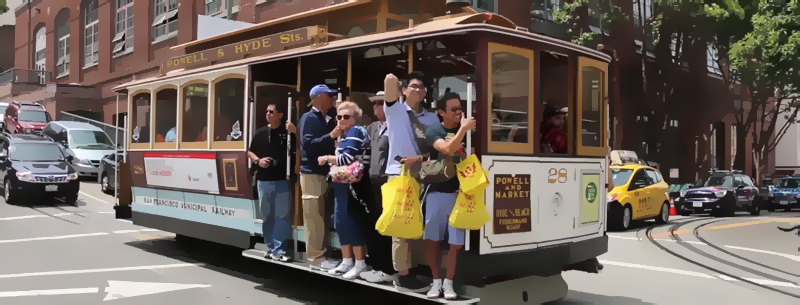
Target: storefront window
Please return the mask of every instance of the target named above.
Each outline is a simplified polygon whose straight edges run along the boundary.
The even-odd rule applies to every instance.
[[[131,148],[138,149],[149,148],[151,124],[150,123],[151,97],[149,92],[144,92],[142,93],[134,94],[131,100],[132,109],[131,122]],[[147,145],[134,145],[137,143],[141,144],[143,143]]]
[[[156,106],[155,118],[156,122],[155,127],[156,134],[155,143],[173,143],[177,141],[176,124],[177,116],[177,90],[174,88],[169,88],[167,89],[163,89],[157,92],[156,95],[155,108]]]
[[[205,83],[195,83],[187,86],[183,88],[183,95],[181,139],[182,142],[206,142],[208,130],[208,102],[209,86]]]
[[[489,45],[490,54],[489,81],[490,88],[488,99],[490,103],[489,131],[491,135],[490,150],[496,152],[519,153],[533,153],[533,128],[532,124],[533,84],[532,76],[533,66],[533,51],[493,43]]]
[[[243,76],[229,76],[229,77],[216,81],[214,85],[214,107],[213,124],[214,128],[213,139],[214,142],[243,142],[244,110],[244,101],[245,81]]]

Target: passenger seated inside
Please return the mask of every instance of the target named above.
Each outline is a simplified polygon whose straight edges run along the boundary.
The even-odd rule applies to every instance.
[[[566,110],[557,108],[549,104],[545,104],[545,108],[543,116],[543,120],[540,127],[541,147],[543,153],[549,153],[564,154],[568,153],[568,145],[566,133],[564,129],[566,121]]]
[[[519,130],[519,125],[514,124],[509,128],[502,125],[503,120],[501,116],[498,112],[492,112],[492,130],[493,140],[498,138],[502,142],[513,142],[518,130]]]

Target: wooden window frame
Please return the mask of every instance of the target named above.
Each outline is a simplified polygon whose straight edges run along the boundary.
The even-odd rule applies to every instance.
[[[135,126],[133,121],[136,116],[134,110],[135,102],[134,98],[140,94],[146,93],[150,95],[151,110],[150,111],[151,114],[150,119],[152,122],[153,104],[153,91],[149,89],[139,89],[128,95],[128,111],[131,115],[127,116],[128,123],[128,131],[126,132],[126,136],[128,143],[128,150],[149,150],[153,147],[151,145],[153,142],[153,138],[151,135],[149,143],[133,143],[132,139],[133,131]]]
[[[600,61],[580,56],[578,58],[576,92],[577,92],[575,100],[576,108],[576,128],[575,128],[577,155],[582,156],[605,157],[608,153],[608,110],[606,106],[608,103],[608,64]],[[601,88],[602,92],[599,106],[601,123],[599,132],[602,146],[596,147],[584,146],[582,142],[583,99],[583,75],[582,71],[584,67],[590,67],[595,68],[603,72],[603,76]]]
[[[535,135],[538,129],[534,122],[535,97],[534,92],[536,81],[535,76],[535,50],[531,49],[516,47],[499,43],[489,42],[487,48],[487,70],[486,74],[487,80],[486,84],[487,88],[486,92],[485,101],[488,110],[485,115],[486,125],[487,153],[498,153],[516,155],[534,155]],[[510,53],[527,58],[529,60],[528,103],[528,139],[526,143],[504,142],[492,141],[492,112],[491,97],[493,92],[492,83],[492,55],[501,52]]]
[[[174,150],[178,149],[178,138],[174,143],[166,142],[156,142],[156,136],[158,127],[157,118],[157,95],[160,91],[172,89],[177,90],[175,99],[180,99],[180,93],[178,90],[180,86],[176,83],[168,83],[160,86],[153,90],[151,105],[151,114],[153,134],[150,141],[153,143],[153,149],[160,150]],[[180,126],[175,126],[176,130],[176,136],[180,135],[181,130]],[[180,101],[176,100],[176,111],[180,110]],[[179,114],[176,114],[176,125],[177,123]]]
[[[247,136],[246,131],[247,122],[246,118],[247,114],[246,108],[248,107],[247,102],[248,91],[247,76],[246,74],[234,73],[229,73],[216,77],[211,83],[209,96],[211,97],[211,101],[209,104],[209,133],[208,138],[210,142],[210,148],[213,150],[242,150],[246,149],[246,142],[245,140]],[[243,118],[240,124],[241,130],[243,133],[241,141],[214,141],[215,126],[216,106],[217,99],[215,87],[218,83],[229,79],[241,79],[244,81],[245,85],[243,89]]]
[[[211,132],[210,128],[207,128],[206,135],[206,141],[192,142],[186,142],[182,141],[183,137],[182,131],[184,117],[183,112],[185,105],[185,93],[184,91],[187,87],[198,84],[203,84],[207,86],[208,91],[206,108],[207,110],[206,122],[209,122],[210,111],[208,113],[209,105],[211,102],[211,85],[208,79],[195,79],[181,84],[179,91],[178,111],[180,112],[178,116],[178,123],[180,132],[178,141],[179,145],[179,149],[192,150],[205,150],[209,149],[211,137],[209,136]]]

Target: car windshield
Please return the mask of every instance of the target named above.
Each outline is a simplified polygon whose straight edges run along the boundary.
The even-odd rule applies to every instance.
[[[633,171],[629,169],[612,169],[612,182],[614,186],[618,186],[625,185],[628,181]]]
[[[6,110],[7,110],[7,105],[0,105],[0,114],[5,114]]]
[[[781,179],[780,183],[778,186],[778,188],[796,188],[800,187],[798,183],[798,179],[791,178],[789,179]]]
[[[19,113],[19,121],[27,122],[46,123],[50,121],[50,117],[47,112],[39,111],[24,111]]]
[[[704,186],[709,187],[732,187],[733,185],[733,177],[731,176],[712,176],[708,178],[708,179],[704,184]]]
[[[114,146],[108,137],[105,133],[101,131],[81,130],[73,130],[75,131],[70,131],[70,135],[72,143],[76,149],[113,149]]]
[[[65,157],[60,147],[53,144],[15,144],[8,149],[10,153],[9,158],[14,161],[35,162],[51,162],[64,161]]]

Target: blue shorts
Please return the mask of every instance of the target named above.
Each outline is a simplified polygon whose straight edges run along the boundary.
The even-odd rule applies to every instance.
[[[465,241],[465,230],[453,228],[449,224],[449,217],[453,209],[457,199],[457,193],[443,193],[433,192],[426,195],[425,202],[425,225],[423,239],[434,241],[443,241],[446,234],[448,243],[452,245],[464,245]]]

